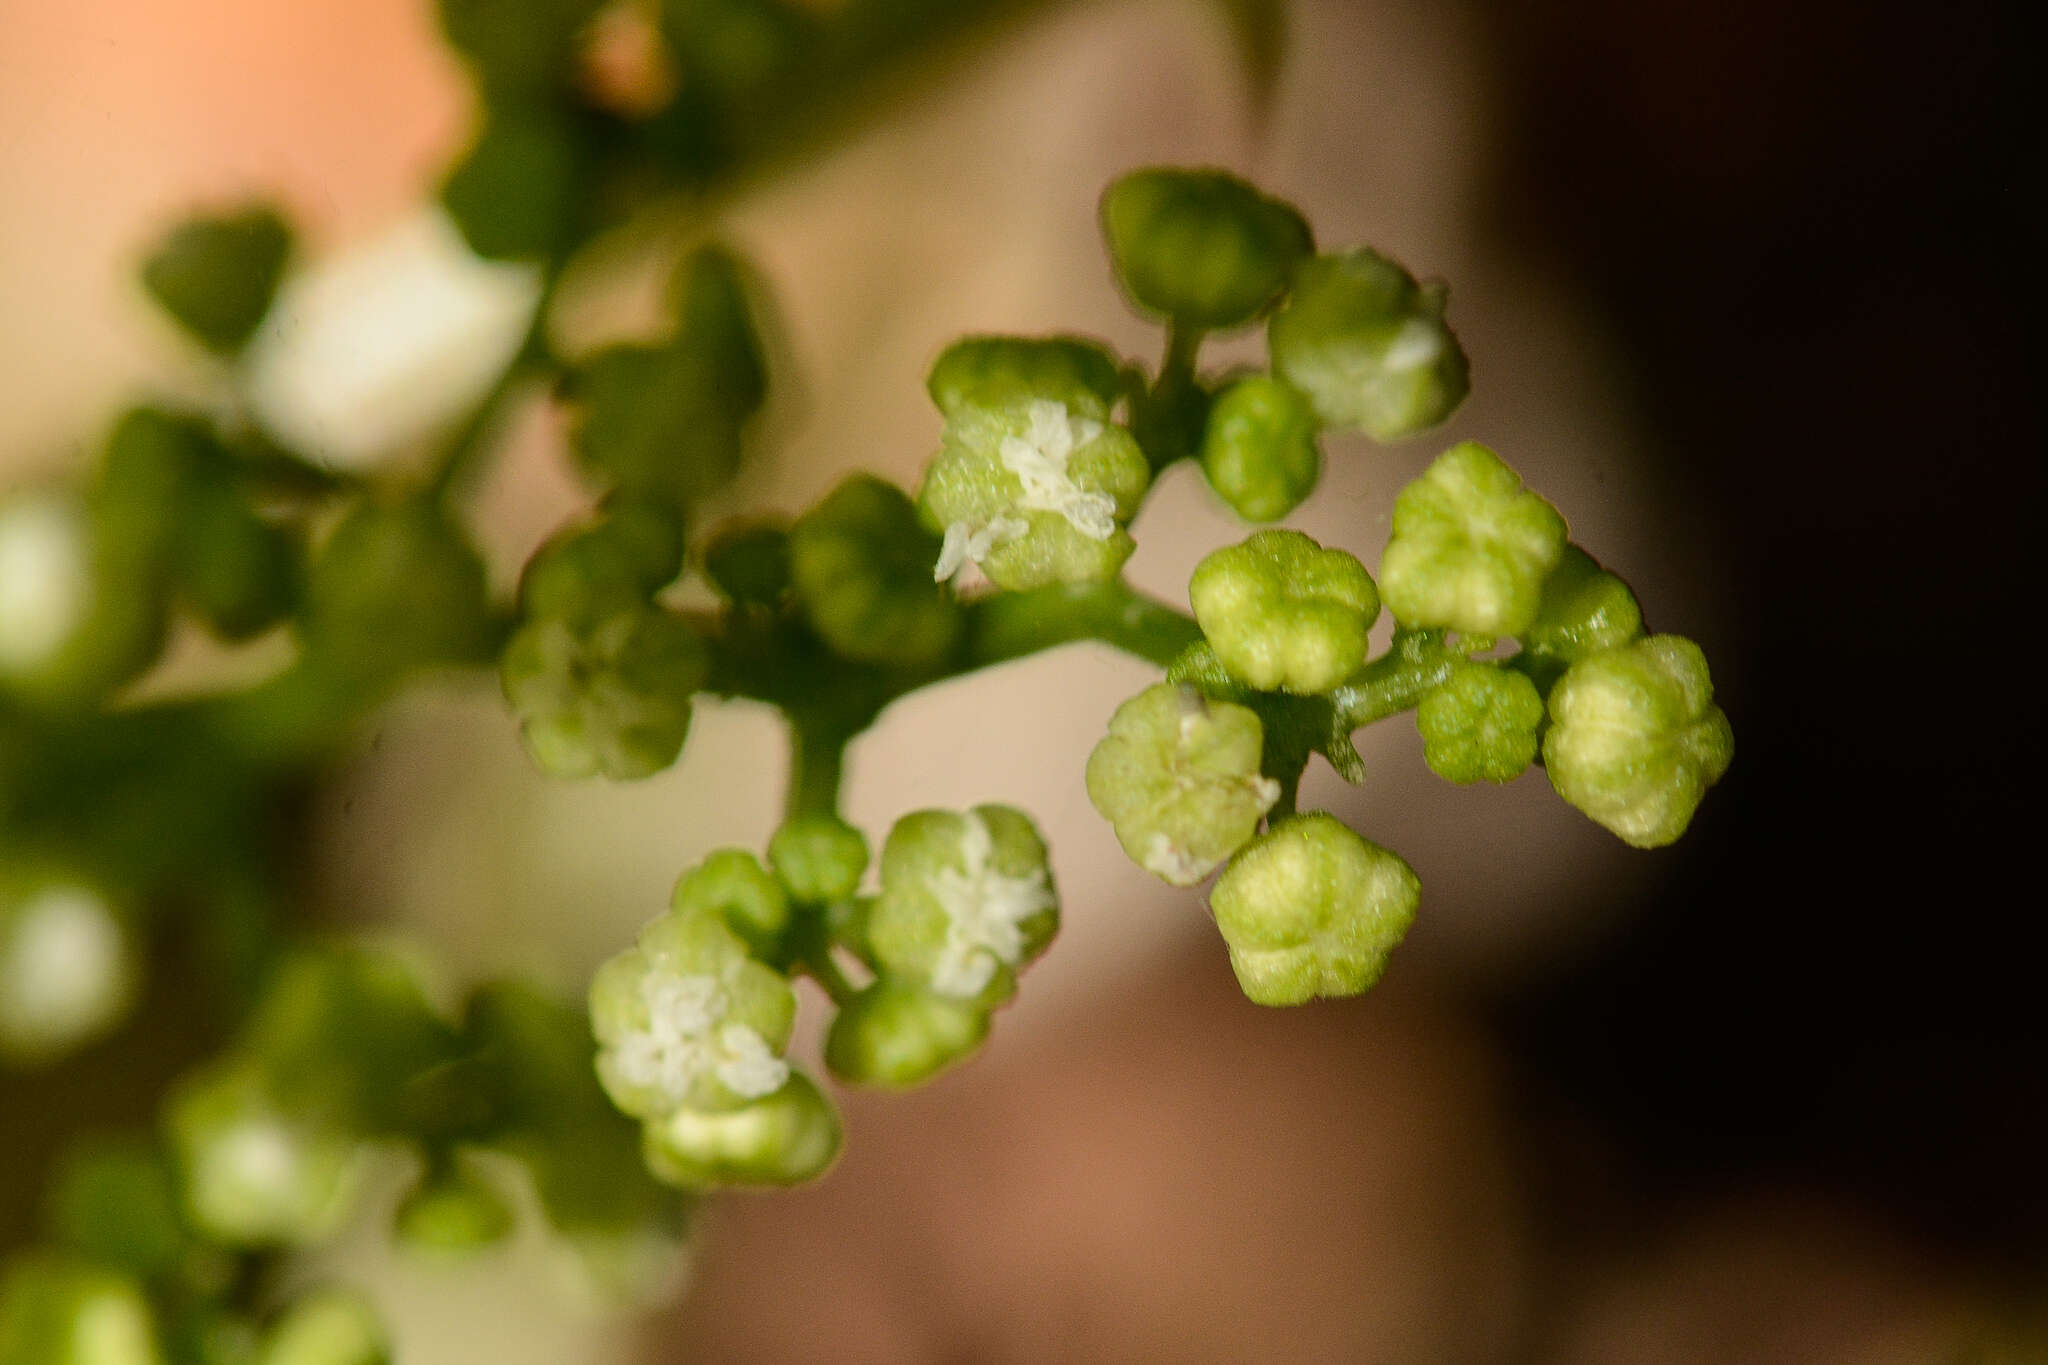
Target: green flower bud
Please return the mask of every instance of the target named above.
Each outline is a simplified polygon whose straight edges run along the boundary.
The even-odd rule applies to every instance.
[[[427,1178],[399,1205],[394,1227],[398,1238],[414,1250],[438,1256],[463,1256],[500,1242],[513,1228],[513,1213],[496,1191],[474,1175],[458,1169],[448,1169]]]
[[[794,1021],[795,999],[787,979],[749,956],[745,944],[719,918],[703,913],[669,912],[642,928],[636,946],[610,959],[597,971],[590,993],[590,1012],[599,1047],[596,1073],[615,1106],[637,1118],[656,1119],[681,1110],[730,1110],[779,1091],[790,1074],[783,1057]]]
[[[139,1285],[127,1277],[71,1258],[42,1255],[14,1261],[0,1281],[0,1365],[159,1365],[162,1360],[150,1307]]]
[[[1047,948],[1058,927],[1058,911],[1044,844],[1027,816],[1008,806],[984,805],[959,813],[927,809],[904,816],[890,831],[881,858],[882,887],[866,927],[869,943],[884,974],[952,998],[997,1003],[1014,993],[1016,973]]]
[[[1401,857],[1362,838],[1331,815],[1318,811],[1287,820],[1255,840],[1233,859],[1211,891],[1211,906],[1242,989],[1250,1001],[1265,1005],[1294,1005],[1315,998],[1359,995],[1379,980],[1391,952],[1409,930],[1419,898],[1419,880]]]
[[[940,355],[927,377],[927,389],[935,405],[949,418],[962,411],[1010,408],[1038,400],[1062,403],[1075,415],[1106,422],[1122,391],[1117,359],[1101,345],[1085,338],[1061,336],[1045,338],[978,336],[956,340]]]
[[[1723,775],[1733,755],[1733,734],[1726,715],[1714,704],[1708,665],[1698,646],[1680,636],[1658,635],[1574,663],[1550,693],[1551,724],[1542,748],[1551,784],[1565,800],[1633,846],[1647,848],[1669,844],[1683,833],[1706,790]]]
[[[226,215],[191,219],[174,230],[157,245],[142,266],[142,282],[153,298],[194,337],[216,352],[232,355],[246,343],[267,312],[291,249],[291,229],[272,206],[253,206]]]
[[[704,568],[714,587],[736,605],[771,608],[779,605],[791,587],[789,534],[779,526],[758,523],[733,525],[714,535],[704,550]]]
[[[1260,821],[1281,795],[1278,783],[1261,775],[1263,732],[1258,716],[1247,707],[1207,699],[1192,688],[1163,682],[1122,703],[1111,719],[1108,734],[1092,751],[1085,770],[1089,800],[1112,824],[1120,844],[1135,863],[1173,885],[1188,886],[1198,882],[1256,834]]]
[[[672,506],[623,493],[607,500],[597,520],[557,533],[536,551],[522,574],[519,596],[523,613],[530,618],[555,618],[583,625],[611,615],[623,607],[644,607],[655,592],[674,579],[681,566],[683,548],[682,521]]]
[[[1134,438],[1124,428],[1071,412],[1063,402],[1037,398],[1018,407],[957,409],[949,419],[941,449],[928,468],[918,501],[926,524],[944,531],[944,542],[928,572],[939,581],[949,580],[967,562],[975,562],[998,587],[1021,590],[1064,582],[1102,581],[1115,576],[1135,548],[1124,527],[1135,514],[1150,480],[1150,466]]]
[[[1545,579],[1560,562],[1566,543],[1566,524],[1549,502],[1524,489],[1519,476],[1483,445],[1467,441],[1442,454],[1398,495],[1393,511],[1392,535],[1382,560],[1380,579],[1388,608],[1400,623],[1411,628],[1443,628],[1471,635],[1519,636],[1537,620]]]
[[[810,625],[835,652],[850,659],[909,668],[927,667],[943,659],[952,648],[961,627],[961,609],[934,583],[931,568],[941,544],[919,524],[916,510],[901,490],[869,475],[853,475],[795,523],[790,532],[791,575]]]
[[[230,640],[246,639],[267,629],[288,615],[298,596],[300,569],[296,547],[288,535],[259,516],[239,490],[224,480],[209,480],[193,488],[186,502],[178,549],[179,580],[193,607],[218,636]]]
[[[257,1358],[257,1365],[388,1365],[392,1354],[381,1322],[369,1304],[357,1294],[339,1289],[322,1289],[297,1298],[265,1338]]]
[[[1443,684],[1432,690],[1417,707],[1417,726],[1424,742],[1424,758],[1431,770],[1450,782],[1466,784],[1481,780],[1506,784],[1527,769],[1535,758],[1545,708],[1533,682],[1525,675],[1482,662],[1457,666]]]
[[[256,1071],[244,1063],[229,1063],[188,1079],[174,1091],[164,1119],[187,1218],[201,1235],[231,1246],[303,1245],[334,1231],[345,1214],[353,1191],[357,1143],[350,1134],[281,1112]]]
[[[681,343],[703,357],[728,410],[742,420],[762,408],[767,395],[768,373],[764,349],[758,335],[748,297],[748,271],[740,259],[720,246],[708,245],[694,250],[679,263],[671,282],[671,294]]]
[[[126,1013],[135,996],[137,965],[127,930],[108,897],[89,883],[67,875],[28,868],[0,871],[0,1062],[19,1065],[47,1063],[108,1032]]]
[[[795,1185],[821,1176],[838,1154],[842,1128],[832,1103],[805,1074],[791,1071],[785,1084],[773,1093],[739,1107],[715,1112],[679,1109],[662,1118],[650,1119],[643,1127],[643,1152],[649,1169],[660,1181],[687,1188],[732,1185]]]
[[[1287,302],[1269,321],[1269,346],[1275,372],[1302,392],[1325,425],[1364,432],[1379,442],[1392,442],[1438,425],[1449,417],[1468,392],[1468,361],[1442,316],[1446,297],[1441,286],[1421,287],[1401,266],[1369,249],[1362,248],[1340,255],[1318,256],[1300,266]]]
[[[971,1055],[987,1039],[991,1013],[984,1006],[882,979],[848,1002],[834,1018],[824,1047],[827,1064],[836,1076],[855,1083],[900,1089],[912,1087]]]
[[[1379,598],[1371,577],[1357,559],[1341,550],[1325,549],[1299,531],[1259,531],[1239,545],[1218,549],[1200,562],[1191,579],[1190,594],[1196,620],[1229,672],[1257,690],[1313,694],[1334,688],[1364,663],[1368,644],[1367,633],[1379,610]]]
[[[439,18],[448,41],[467,61],[487,93],[495,97],[547,95],[567,88],[579,33],[603,5],[603,0],[542,0],[510,10],[499,0],[438,0]]]
[[[662,345],[621,345],[598,353],[572,375],[566,391],[575,408],[571,437],[576,458],[593,479],[622,490],[686,506],[725,484],[737,470],[742,456],[742,430],[747,416],[732,389],[736,379],[721,368],[721,357],[685,341]]]
[[[692,696],[706,681],[709,659],[703,643],[684,618],[656,606],[623,609],[580,629],[556,618],[531,621],[509,640],[500,666],[504,692],[521,722],[521,737],[538,767],[552,776],[571,778],[600,775],[616,780],[636,780],[663,770],[676,760],[688,732]]]
[[[1213,403],[1203,435],[1200,458],[1210,485],[1238,515],[1252,521],[1275,521],[1297,507],[1313,490],[1319,477],[1321,458],[1317,440],[1318,423],[1306,400],[1287,383],[1265,375],[1252,375],[1233,384]]]
[[[474,660],[482,652],[489,617],[482,559],[444,512],[430,502],[420,500],[389,506],[367,503],[358,506],[332,532],[314,563],[308,579],[304,626],[309,649],[352,669],[392,673],[417,666]]]
[[[854,895],[871,856],[864,833],[832,814],[797,815],[785,823],[770,840],[769,861],[795,901],[814,905],[826,905]]]
[[[1102,224],[1118,280],[1136,306],[1196,329],[1230,328],[1250,322],[1269,307],[1286,288],[1294,269],[1315,248],[1309,226],[1295,208],[1222,171],[1151,168],[1126,174],[1107,189],[1101,203]]]
[[[1522,634],[1522,643],[1533,652],[1568,662],[1616,649],[1637,638],[1642,633],[1642,617],[1633,593],[1620,578],[1604,570],[1578,546],[1568,544],[1556,568],[1544,582],[1538,614],[1534,624]]]
[[[784,884],[769,874],[753,854],[740,848],[718,849],[679,878],[670,901],[673,911],[686,915],[710,915],[722,920],[758,957],[773,958],[779,953],[782,937],[790,922],[791,910]]]

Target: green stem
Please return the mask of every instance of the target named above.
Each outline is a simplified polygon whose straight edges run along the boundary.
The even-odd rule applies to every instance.
[[[837,1006],[844,1008],[859,994],[859,990],[845,974],[834,958],[829,945],[804,954],[801,960],[802,969],[818,983]]]
[[[796,715],[789,713],[790,743],[790,773],[785,799],[785,819],[792,819],[805,815],[833,815],[838,811],[844,768],[844,749],[850,737],[835,728],[808,722]]]
[[[1066,585],[1025,591],[992,594],[969,603],[964,663],[950,677],[1080,640],[1098,641],[1162,667],[1204,637],[1191,616],[1138,592],[1120,579],[1105,583]]]
[[[1440,685],[1464,656],[1446,645],[1443,630],[1398,631],[1388,651],[1362,668],[1330,695],[1339,719],[1350,732],[1416,706],[1429,691]]]

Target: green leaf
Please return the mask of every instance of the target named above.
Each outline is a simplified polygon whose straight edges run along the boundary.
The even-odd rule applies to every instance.
[[[150,254],[141,269],[144,287],[188,332],[217,353],[234,354],[247,342],[267,312],[292,246],[291,228],[273,207],[254,206],[226,215],[196,218],[174,229]]]

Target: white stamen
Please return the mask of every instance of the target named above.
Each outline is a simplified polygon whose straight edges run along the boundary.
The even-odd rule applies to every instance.
[[[1101,436],[1103,425],[1089,418],[1070,418],[1064,404],[1044,400],[1031,402],[1027,410],[1028,430],[1024,437],[1006,437],[998,448],[1004,466],[1017,475],[1023,488],[1020,508],[1047,511],[1063,516],[1078,532],[1092,539],[1106,540],[1115,533],[1115,500],[1105,493],[1083,491],[1073,481],[1066,466],[1074,451]]]
[[[1022,922],[1056,904],[1043,867],[1036,868],[1026,877],[1009,876],[991,866],[994,839],[980,814],[968,811],[959,847],[964,869],[942,868],[931,880],[931,890],[948,917],[947,938],[932,971],[932,986],[937,993],[970,998],[984,990],[1000,965],[1018,966],[1024,953]]]
[[[631,1084],[654,1090],[676,1105],[683,1104],[698,1079],[708,1073],[742,1098],[754,1098],[777,1091],[788,1077],[788,1064],[775,1055],[758,1032],[743,1024],[724,1022],[730,1001],[718,982],[709,976],[666,977],[652,975],[641,987],[649,1018],[647,1030],[625,1037],[614,1050],[618,1073]]]

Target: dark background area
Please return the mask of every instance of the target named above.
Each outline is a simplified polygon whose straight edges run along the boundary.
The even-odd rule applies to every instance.
[[[1738,600],[1720,672],[1738,737],[1737,761],[1672,859],[1667,895],[1592,959],[1501,1012],[1538,1127],[1558,1134],[1550,1203],[1597,1224],[1620,1184],[1656,1200],[1707,1198],[1753,1182],[1789,1183],[1863,1203],[1927,1246],[1995,1276],[2041,1270],[2048,1241],[2048,1079],[2039,840],[2044,698],[2031,647],[2043,588],[2042,454],[2028,319],[2039,247],[2037,117],[2022,106],[2034,63],[2015,14],[1992,8],[1735,2],[1696,7],[1568,0],[1484,6],[1501,93],[1492,228],[1555,259],[1623,338],[1657,461]],[[1591,1129],[1618,1164],[1568,1161]]]

